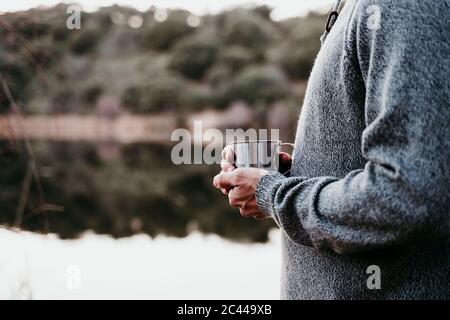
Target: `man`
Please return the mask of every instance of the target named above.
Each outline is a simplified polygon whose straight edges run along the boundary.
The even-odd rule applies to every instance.
[[[311,73],[298,127],[291,171],[288,176],[252,168],[234,169],[229,162],[230,148],[226,149],[221,173],[214,178],[214,185],[228,195],[230,204],[239,208],[243,216],[261,218],[268,216],[273,218],[282,231],[282,299],[450,299],[450,293],[450,98],[450,41],[450,2],[446,0],[435,1],[413,0],[348,0],[324,42]]]

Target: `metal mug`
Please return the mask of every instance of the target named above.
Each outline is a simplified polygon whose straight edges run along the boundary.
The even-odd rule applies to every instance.
[[[259,168],[271,171],[279,171],[280,168],[279,163],[279,157],[280,151],[283,146],[287,146],[294,147],[294,145],[290,143],[284,143],[279,140],[249,140],[245,141],[236,141],[231,144],[234,154],[234,165],[238,168]]]

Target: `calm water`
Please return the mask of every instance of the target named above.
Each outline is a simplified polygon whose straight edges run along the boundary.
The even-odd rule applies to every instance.
[[[92,230],[96,233],[110,235],[116,238],[128,237],[142,232],[153,237],[160,235],[185,237],[194,231],[219,235],[224,238],[241,242],[267,242],[269,230],[275,225],[267,221],[261,222],[240,217],[237,209],[230,208],[227,198],[212,186],[212,179],[220,169],[218,165],[187,165],[177,166],[171,163],[170,146],[146,144],[133,144],[123,145],[103,143],[99,144],[88,143],[32,142],[33,155],[30,154],[22,141],[0,141],[0,188],[0,224],[16,225],[26,230],[55,233],[63,238],[74,239],[87,230]]]

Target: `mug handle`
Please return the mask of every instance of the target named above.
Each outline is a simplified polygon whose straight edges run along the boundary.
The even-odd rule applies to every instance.
[[[281,147],[288,146],[292,148],[293,150],[295,148],[295,144],[291,143],[280,143],[280,145]]]

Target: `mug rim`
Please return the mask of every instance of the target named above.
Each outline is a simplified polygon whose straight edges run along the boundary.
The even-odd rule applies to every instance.
[[[271,142],[282,143],[282,141],[281,140],[273,139],[265,139],[263,140],[245,140],[235,141],[231,143],[233,144],[237,144],[250,143],[267,142]]]

